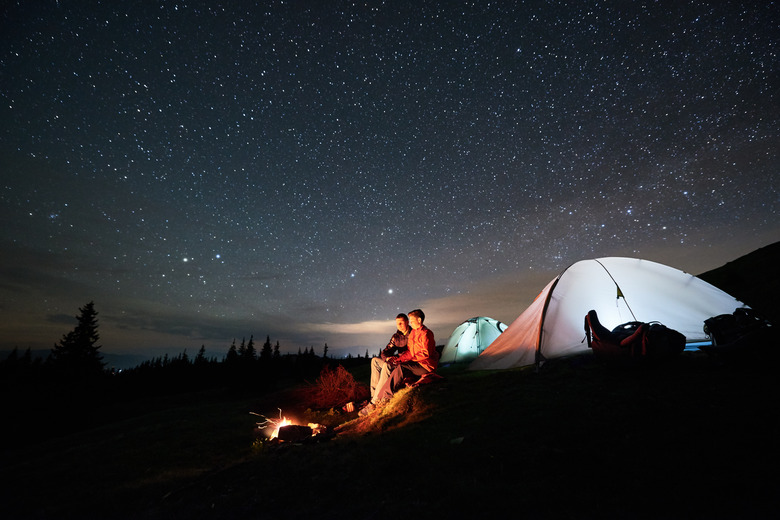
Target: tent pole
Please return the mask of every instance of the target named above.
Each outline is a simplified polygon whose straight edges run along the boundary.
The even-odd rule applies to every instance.
[[[542,311],[535,355],[535,371],[538,372],[545,359],[541,352],[544,326],[544,320],[555,288],[563,275],[563,273],[560,274],[550,288],[545,298],[545,302]]]

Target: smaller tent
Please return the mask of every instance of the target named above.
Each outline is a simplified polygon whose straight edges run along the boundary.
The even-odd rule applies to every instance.
[[[494,341],[508,326],[497,320],[487,317],[473,317],[458,325],[450,336],[442,352],[440,363],[450,363],[468,361],[474,359]]]

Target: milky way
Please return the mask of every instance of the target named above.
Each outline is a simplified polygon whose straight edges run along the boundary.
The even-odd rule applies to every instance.
[[[16,2],[2,9],[0,68],[0,218],[2,324],[0,347],[49,347],[71,326],[78,307],[93,299],[101,318],[103,351],[197,350],[202,344],[221,356],[234,337],[271,335],[288,351],[328,343],[332,352],[376,350],[392,333],[395,313],[423,306],[440,343],[459,322],[480,314],[511,322],[555,273],[579,259],[612,255],[644,257],[697,274],[780,238],[778,183],[780,6],[768,1],[746,7],[730,2],[430,2],[257,2],[114,2]]]

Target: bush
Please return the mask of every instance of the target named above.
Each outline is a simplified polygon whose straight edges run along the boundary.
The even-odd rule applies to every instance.
[[[352,375],[340,364],[334,369],[327,365],[322,370],[315,384],[305,387],[302,391],[301,398],[309,408],[320,410],[344,406],[347,402],[359,402],[369,397],[369,391],[366,385],[357,382]]]

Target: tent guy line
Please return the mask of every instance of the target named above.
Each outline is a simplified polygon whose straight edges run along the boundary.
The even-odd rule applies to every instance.
[[[616,298],[623,298],[625,302],[626,306],[632,317],[634,321],[638,321],[637,320],[630,306],[627,301],[625,301],[625,297],[619,285],[607,268],[598,259],[594,259],[605,271],[610,278],[614,283],[616,287],[617,293]]]

